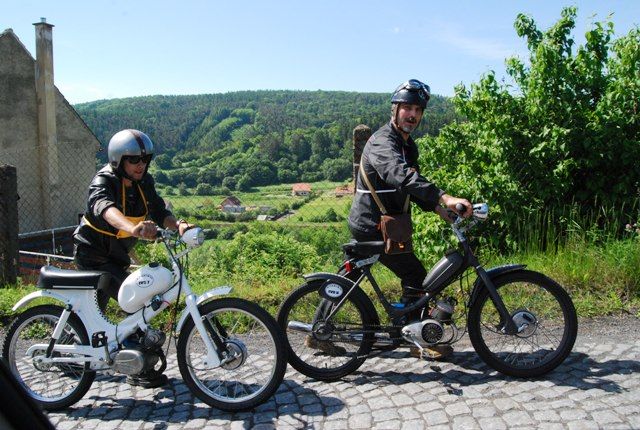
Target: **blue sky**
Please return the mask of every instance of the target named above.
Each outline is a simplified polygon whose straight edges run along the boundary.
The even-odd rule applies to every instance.
[[[504,59],[512,54],[526,59],[526,44],[514,34],[513,23],[519,11],[531,15],[542,30],[558,20],[562,6],[577,5],[578,13],[575,39],[583,44],[583,35],[592,22],[604,20],[612,12],[617,37],[640,23],[640,0],[531,1],[426,1],[341,0],[305,1],[244,1],[88,0],[5,0],[0,8],[0,31],[11,27],[31,53],[35,52],[33,23],[44,17],[54,26],[55,83],[72,104],[99,99],[158,94],[198,94],[261,89],[330,90],[389,92],[407,78],[418,78],[428,83],[436,94],[452,96],[455,84],[476,82],[490,69],[500,77],[504,76]]]

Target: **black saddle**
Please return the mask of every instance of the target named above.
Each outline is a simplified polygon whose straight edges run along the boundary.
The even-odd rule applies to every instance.
[[[62,290],[75,289],[96,289],[108,286],[110,279],[110,273],[101,271],[82,271],[62,269],[52,266],[43,266],[40,271],[37,287],[43,289],[58,289]]]
[[[366,241],[360,242],[353,240],[348,243],[342,245],[342,248],[347,255],[360,256],[370,256],[384,253],[385,244],[384,241]]]

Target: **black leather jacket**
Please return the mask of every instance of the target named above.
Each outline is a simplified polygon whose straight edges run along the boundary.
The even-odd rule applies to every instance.
[[[122,208],[122,197],[123,187],[122,178],[116,175],[111,166],[107,165],[96,174],[89,187],[87,205],[84,216],[92,226],[114,234],[118,231],[105,221],[102,215],[107,208],[114,206],[128,216],[142,216],[145,212],[145,206],[139,191],[135,185],[131,187],[125,187],[126,192],[125,201],[126,208]],[[109,263],[125,266],[130,264],[129,252],[138,240],[134,237],[119,239],[113,236],[101,233],[89,226],[84,218],[74,232],[75,258],[87,266],[91,266]],[[164,200],[156,193],[153,179],[148,173],[138,182],[147,202],[148,212],[147,216],[162,227],[165,218],[173,214],[166,209]]]
[[[411,137],[405,142],[403,138],[390,122],[375,132],[368,140],[363,150],[361,161],[371,183],[389,215],[402,213],[407,196],[422,209],[428,211],[433,211],[437,205],[440,197],[444,192],[419,174],[418,157],[418,148]],[[377,233],[381,214],[380,210],[370,193],[366,184],[358,173],[356,183],[356,189],[348,220],[350,228],[368,234]]]

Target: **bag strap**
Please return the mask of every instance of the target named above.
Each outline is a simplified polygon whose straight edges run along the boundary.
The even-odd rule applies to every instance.
[[[382,203],[370,181],[364,169],[363,164],[361,159],[359,167],[360,172],[367,187],[371,193],[382,214],[387,215],[386,209]],[[410,198],[408,194],[403,208],[403,212],[406,213],[408,212]]]

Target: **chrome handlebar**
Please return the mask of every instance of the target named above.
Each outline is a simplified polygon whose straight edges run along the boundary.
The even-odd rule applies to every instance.
[[[450,211],[450,215],[453,215],[451,227],[459,241],[464,241],[466,239],[463,234],[478,223],[484,221],[488,218],[489,208],[488,203],[477,203],[472,205],[473,211],[470,220],[463,225],[461,224],[465,223],[466,219],[458,215],[456,212]]]

